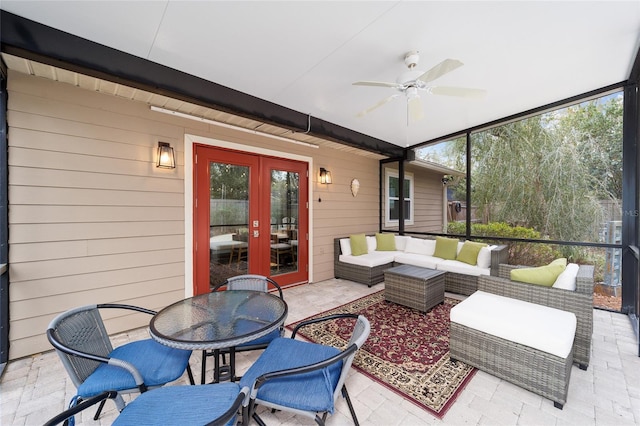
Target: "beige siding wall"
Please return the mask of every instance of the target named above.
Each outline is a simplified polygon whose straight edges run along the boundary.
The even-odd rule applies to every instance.
[[[419,166],[408,164],[405,168],[405,173],[413,175],[414,189],[414,223],[411,225],[405,223],[405,232],[433,232],[438,233],[443,232],[444,220],[443,212],[444,204],[444,196],[442,182],[441,183],[442,175]],[[392,162],[385,165],[383,171],[383,177],[387,168],[396,172],[398,171],[398,163]],[[385,227],[383,218],[383,229],[390,231],[397,231],[397,226],[389,226]],[[383,204],[386,209],[386,201],[383,195]]]
[[[378,226],[378,161],[328,148],[313,149],[260,137],[149,111],[148,105],[81,89],[70,85],[10,72],[8,81],[9,99],[9,122],[10,350],[11,359],[51,349],[44,334],[48,324],[57,313],[82,304],[118,302],[159,309],[183,297],[185,290],[185,249],[184,134],[190,134],[270,149],[312,158],[311,183],[314,189],[313,215],[314,282],[333,277],[332,238],[356,232],[374,232]],[[170,142],[177,152],[178,167],[174,170],[157,169],[154,164],[157,141]],[[118,332],[147,324],[148,316],[115,315],[106,321],[110,332]],[[327,168],[333,175],[333,185],[317,184],[319,166]],[[352,178],[360,179],[361,187],[357,198],[352,197],[349,187]]]
[[[410,232],[443,232],[443,212],[444,206],[443,195],[442,175],[419,167],[411,166],[407,166],[407,172],[413,173],[415,189],[414,224],[405,227],[405,231]]]

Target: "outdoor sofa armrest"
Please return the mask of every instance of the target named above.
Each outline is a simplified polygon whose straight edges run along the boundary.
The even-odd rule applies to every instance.
[[[507,245],[497,245],[491,252],[491,257],[490,274],[493,276],[499,276],[499,265],[508,263],[509,251]]]

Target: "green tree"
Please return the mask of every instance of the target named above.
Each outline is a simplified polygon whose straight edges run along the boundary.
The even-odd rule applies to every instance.
[[[568,108],[557,117],[557,126],[555,131],[563,141],[576,144],[578,158],[584,162],[590,173],[594,178],[595,189],[599,198],[621,200],[622,196],[622,135],[623,99],[621,95],[617,94],[605,100],[598,100]]]
[[[490,216],[488,220],[535,228],[543,237],[568,241],[591,241],[595,239],[602,219],[602,210],[592,189],[594,182],[585,162],[581,161],[577,142],[560,138],[554,128],[554,116],[542,115],[515,122],[473,135],[472,140],[472,203]]]

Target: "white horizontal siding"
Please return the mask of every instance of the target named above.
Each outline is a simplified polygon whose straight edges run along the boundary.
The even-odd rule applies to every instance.
[[[66,295],[70,298],[74,298],[74,293],[89,292],[111,286],[116,287],[139,282],[151,282],[168,277],[181,278],[184,273],[184,268],[181,262],[174,262],[157,265],[141,266],[105,271],[99,271],[83,274],[79,273],[60,277],[50,277],[23,281],[12,290],[11,297],[13,301],[19,301],[28,300],[36,295],[43,298],[59,295]],[[47,312],[53,313],[60,309],[52,303]]]
[[[101,189],[130,191],[136,188],[143,188],[148,192],[183,193],[183,181],[179,179],[170,179],[158,177],[122,175],[78,171],[52,169],[53,164],[49,164],[47,169],[42,169],[30,167],[9,167],[9,172],[13,185],[20,186],[35,186],[44,187],[56,185],[66,188]]]
[[[313,170],[309,170],[314,199],[309,200],[312,212],[313,262],[314,282],[333,277],[333,238],[359,232],[373,233],[378,229],[379,164],[377,159],[326,147],[317,150],[149,111],[148,105],[9,71],[9,120],[10,320],[11,359],[51,349],[45,337],[46,326],[56,314],[71,307],[92,303],[129,303],[157,310],[184,297],[185,284],[184,185],[185,162],[183,145],[185,133],[270,149],[279,152],[313,157]],[[177,167],[173,171],[155,168],[155,153],[158,141],[169,142],[176,149]],[[109,316],[107,324],[109,332],[119,332],[149,323],[146,315]],[[332,172],[333,185],[317,184],[319,166]],[[351,196],[350,183],[355,177],[361,182],[358,197]]]
[[[183,129],[150,120],[146,106],[52,82],[12,73],[9,79],[9,172],[10,270],[10,358],[15,358],[51,348],[45,337],[46,326],[56,314],[72,307],[92,303],[130,303],[156,310],[184,296],[184,192],[182,142]],[[177,151],[178,167],[172,171],[155,168],[155,153],[158,141],[169,141]],[[148,323],[149,316],[121,314],[108,322],[113,332],[125,330]]]

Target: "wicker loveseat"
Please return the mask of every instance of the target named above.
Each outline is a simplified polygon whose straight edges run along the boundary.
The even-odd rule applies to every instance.
[[[340,260],[340,255],[342,254],[340,241],[349,237],[340,237],[334,239],[334,277],[341,278],[371,286],[384,281],[384,271],[392,267],[406,262],[396,262],[393,255],[390,256],[388,262],[374,266],[366,266],[349,263]],[[447,270],[445,277],[445,290],[451,292],[465,295],[469,295],[476,291],[478,287],[478,276],[461,269],[459,272]],[[507,246],[501,245],[493,248],[490,253],[491,258],[490,265],[486,272],[490,272],[491,275],[498,275],[498,265],[507,261],[508,255],[508,250]],[[421,264],[413,264],[416,266],[425,266]]]
[[[578,364],[581,369],[586,370],[590,362],[591,344],[593,328],[593,301],[594,279],[594,267],[590,265],[581,265],[576,276],[576,287],[574,291],[519,282],[510,280],[510,271],[518,266],[500,264],[498,268],[498,276],[481,276],[478,280],[478,290],[542,305],[574,313],[577,320],[577,325],[574,342],[573,361]]]

